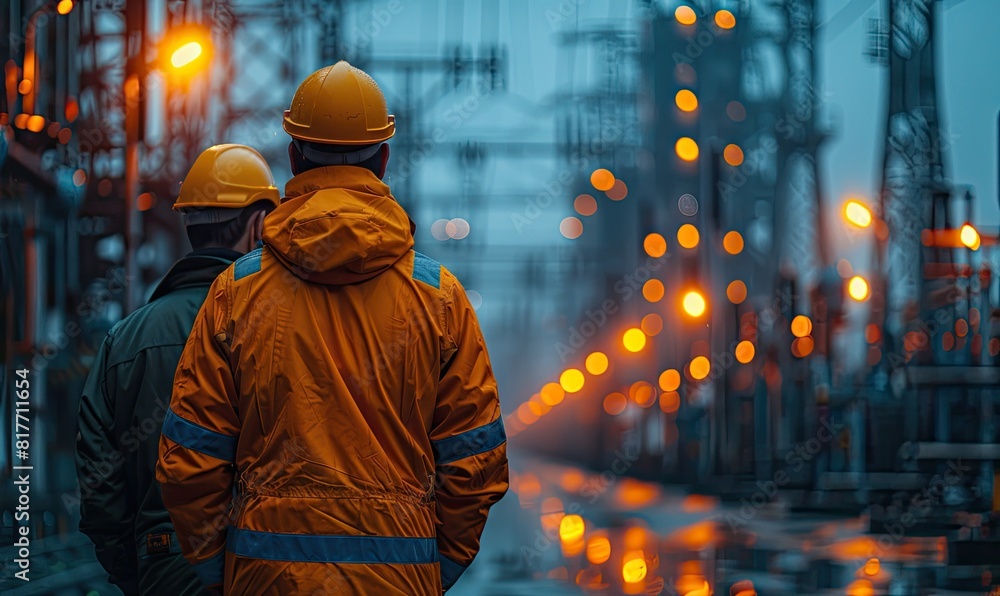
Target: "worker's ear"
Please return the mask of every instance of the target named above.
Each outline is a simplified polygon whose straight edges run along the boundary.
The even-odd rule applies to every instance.
[[[385,175],[390,154],[390,149],[388,143],[383,143],[380,148],[381,154],[381,164],[379,172],[379,178],[382,179]]]
[[[248,225],[249,239],[249,245],[246,251],[248,252],[254,250],[263,239],[263,223],[267,213],[263,210],[260,210],[255,212]]]
[[[290,142],[288,146],[288,152],[291,171],[294,177],[299,174],[304,170],[301,166],[301,157],[299,153],[294,147],[294,143]]]

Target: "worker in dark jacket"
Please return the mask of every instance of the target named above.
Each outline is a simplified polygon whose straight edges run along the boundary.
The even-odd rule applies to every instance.
[[[160,430],[170,402],[175,370],[194,321],[214,278],[260,242],[264,216],[278,205],[280,196],[265,159],[253,149],[239,145],[219,145],[202,152],[183,182],[174,209],[182,212],[193,251],[175,264],[154,291],[149,302],[112,328],[100,347],[81,398],[76,462],[81,494],[81,530],[94,541],[98,559],[114,583],[126,594],[162,594],[170,596],[205,593],[195,569],[184,559],[154,476]]]

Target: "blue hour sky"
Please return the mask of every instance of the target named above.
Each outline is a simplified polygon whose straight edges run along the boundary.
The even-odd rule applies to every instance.
[[[1000,77],[994,75],[1000,56],[1000,40],[986,30],[1000,18],[1000,3],[993,0],[951,0],[938,3],[938,89],[943,131],[951,140],[952,146],[945,165],[953,184],[972,184],[976,195],[976,223],[995,227],[1000,221],[997,193],[997,119],[1000,108]],[[823,89],[833,95],[827,117],[835,126],[835,137],[827,144],[824,162],[830,200],[855,192],[870,196],[879,183],[881,162],[881,141],[884,131],[884,98],[887,70],[870,63],[862,53],[867,46],[867,19],[880,16],[872,1],[825,0],[822,4],[821,22],[830,23],[819,39]],[[851,16],[860,15],[845,24],[835,16],[841,9]],[[863,11],[843,9],[848,5],[866,5]]]
[[[634,24],[642,3],[634,0],[398,0],[383,0],[357,4],[346,32],[360,32],[372,19],[372,11],[394,8],[398,12],[370,38],[373,49],[380,55],[419,51],[432,55],[445,46],[463,43],[473,47],[496,41],[510,49],[509,92],[545,107],[557,91],[587,83],[588,69],[558,50],[557,31],[577,26]],[[1000,222],[997,194],[997,114],[1000,109],[1000,77],[995,74],[1000,59],[1000,39],[986,29],[1000,20],[1000,0],[942,0],[938,2],[939,95],[944,133],[952,142],[945,166],[953,183],[973,185],[977,198],[975,219],[978,225],[997,226]],[[834,135],[825,146],[823,156],[824,195],[830,204],[839,204],[848,194],[872,197],[879,184],[884,123],[884,95],[887,71],[866,58],[868,19],[881,16],[882,3],[875,0],[819,0],[819,20],[822,24],[819,40],[820,86],[830,97],[820,120],[830,126]]]

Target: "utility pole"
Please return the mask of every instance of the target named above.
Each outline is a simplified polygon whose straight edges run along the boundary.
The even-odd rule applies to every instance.
[[[136,257],[137,248],[142,236],[142,224],[137,208],[137,201],[139,185],[139,171],[138,154],[142,133],[141,85],[144,77],[145,63],[144,43],[145,25],[145,2],[134,2],[126,6],[126,69],[123,90],[125,121],[125,267],[126,278],[125,299],[125,314],[129,313],[139,306],[142,281]]]

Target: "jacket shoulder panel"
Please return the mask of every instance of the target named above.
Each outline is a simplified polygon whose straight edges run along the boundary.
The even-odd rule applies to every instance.
[[[141,352],[157,348],[183,346],[186,341],[195,317],[206,296],[208,288],[194,287],[173,292],[141,307],[114,325],[108,333],[111,341],[108,363],[109,369],[132,360]]]
[[[263,248],[258,248],[248,253],[234,262],[233,276],[234,282],[246,277],[258,273],[261,269],[261,260]]]
[[[436,289],[441,289],[441,277],[442,267],[440,263],[421,253],[414,251],[412,278],[416,280],[424,283]]]

